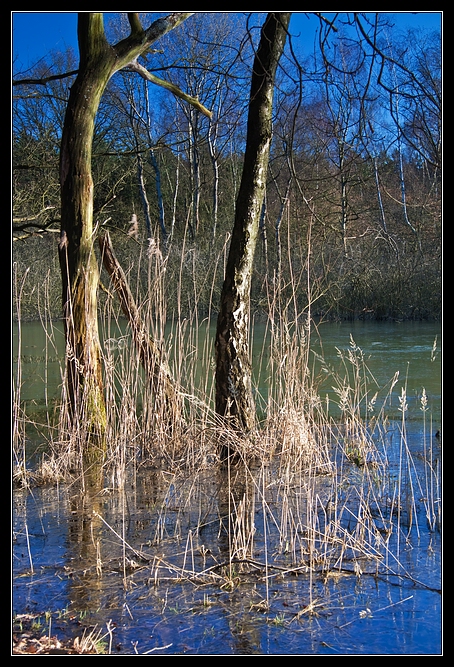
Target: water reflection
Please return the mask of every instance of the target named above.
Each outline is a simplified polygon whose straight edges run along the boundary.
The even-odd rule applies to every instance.
[[[277,466],[211,468],[186,477],[136,462],[124,477],[98,470],[66,487],[15,490],[13,501],[13,611],[50,611],[60,632],[78,633],[86,626],[115,624],[115,651],[124,654],[154,652],[158,654],[438,654],[441,649],[440,573],[441,569],[440,479],[441,443],[433,435],[440,423],[440,366],[431,359],[437,326],[330,325],[331,338],[324,333],[323,351],[331,364],[340,363],[335,347],[348,349],[351,329],[376,378],[387,381],[397,369],[402,372],[393,405],[398,413],[400,388],[405,384],[409,403],[405,451],[401,422],[389,422],[380,455],[386,463],[386,476],[339,450],[338,475],[314,475],[308,479],[292,480]],[[35,368],[29,376],[24,372],[23,400],[41,400],[43,371]],[[354,552],[355,538],[361,530],[369,551],[348,561],[345,543]],[[123,353],[124,332],[112,332],[112,355]],[[427,392],[430,416],[423,427],[421,404],[423,386]],[[36,344],[37,356],[42,355],[39,341],[28,339],[24,329],[23,345]],[[58,393],[59,361],[51,359],[56,366],[54,393]],[[77,619],[79,630],[62,622],[69,617]],[[256,350],[263,348],[263,337],[257,329]],[[46,396],[52,395],[48,363]],[[383,551],[383,559],[374,559],[373,547]],[[338,566],[323,569],[323,563],[339,561]],[[346,507],[350,508],[336,515],[336,507]],[[330,378],[320,389],[329,391]]]
[[[120,653],[144,653],[166,645],[165,653],[220,654],[280,654],[437,653],[440,649],[440,535],[427,531],[422,520],[418,536],[414,530],[401,544],[400,567],[391,557],[387,567],[373,565],[348,575],[348,567],[316,572],[302,566],[289,573],[297,551],[286,554],[282,548],[296,520],[306,521],[303,486],[289,501],[286,521],[280,523],[283,503],[272,467],[252,471],[243,466],[201,472],[189,479],[144,466],[129,475],[124,490],[109,486],[109,480],[96,475],[58,489],[37,489],[33,495],[18,489],[14,499],[14,610],[39,609],[76,618],[85,626],[115,624],[115,645]],[[299,544],[301,558],[307,559],[307,541],[301,532]],[[308,486],[321,496],[324,482],[317,480],[317,486]],[[267,492],[265,508],[262,502],[262,489]],[[264,552],[265,525],[268,553]],[[248,563],[261,562],[261,569]],[[271,567],[264,568],[266,555]]]

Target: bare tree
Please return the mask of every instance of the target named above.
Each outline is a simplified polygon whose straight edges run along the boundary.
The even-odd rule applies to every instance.
[[[247,41],[242,39],[243,31],[238,15],[227,12],[201,12],[166,40],[162,69],[166,69],[164,58],[176,63],[171,77],[181,88],[195,96],[213,112],[209,120],[194,107],[184,104],[179,99],[172,107],[164,101],[165,117],[162,124],[168,127],[167,143],[171,140],[175,150],[184,157],[182,164],[187,175],[186,192],[182,183],[188,216],[188,230],[192,240],[204,242],[205,228],[210,227],[213,245],[218,233],[222,196],[225,191],[222,166],[225,162],[227,147],[244,116],[242,112],[247,103],[247,95],[240,83],[250,78],[243,79],[245,72],[241,60]]]
[[[78,35],[80,58],[78,73],[71,90],[65,116],[60,153],[61,210],[61,230],[59,253],[63,288],[62,293],[67,355],[67,378],[70,416],[73,421],[83,417],[87,430],[87,441],[93,443],[102,442],[106,424],[106,413],[103,393],[102,370],[97,318],[98,267],[94,251],[94,240],[96,233],[93,217],[93,182],[91,170],[92,146],[96,114],[104,91],[113,74],[123,68],[129,68],[152,82],[164,85],[174,93],[200,108],[198,101],[188,97],[174,85],[159,80],[136,61],[158,39],[179,25],[192,14],[187,12],[177,12],[158,19],[144,30],[137,13],[128,13],[130,35],[112,46],[106,39],[102,13],[82,13],[78,17]]]
[[[251,82],[246,144],[241,183],[236,203],[235,218],[222,293],[216,333],[216,411],[223,417],[227,418],[234,427],[249,431],[255,423],[255,409],[252,389],[249,347],[249,315],[251,274],[266,183],[269,152],[272,135],[272,112],[275,76],[278,64],[284,49],[291,13],[268,13],[262,29],[259,46],[254,60]],[[229,454],[227,445],[223,454]]]
[[[13,240],[23,240],[30,236],[50,232],[58,233],[60,220],[58,169],[58,151],[66,104],[69,94],[70,77],[60,78],[49,73],[62,68],[69,70],[74,66],[74,59],[70,53],[55,55],[51,65],[41,61],[31,71],[32,79],[28,80],[21,79],[21,85],[13,81],[14,89],[12,114],[13,128]]]

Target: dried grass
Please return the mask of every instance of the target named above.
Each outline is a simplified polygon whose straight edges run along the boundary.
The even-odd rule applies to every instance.
[[[184,541],[184,548],[171,563],[142,554],[152,581],[188,579],[195,582],[216,581],[222,586],[235,586],[244,574],[260,572],[267,584],[273,577],[299,573],[325,577],[346,571],[356,576],[400,565],[400,547],[412,529],[417,530],[415,499],[423,492],[427,522],[432,531],[440,527],[439,471],[426,435],[424,480],[415,482],[414,467],[405,437],[405,395],[401,396],[401,445],[398,480],[390,475],[387,453],[387,407],[397,377],[384,388],[378,386],[353,338],[347,351],[338,350],[343,372],[337,374],[319,357],[320,372],[310,366],[312,322],[308,313],[290,318],[290,308],[278,308],[278,296],[270,298],[268,328],[259,365],[268,382],[260,404],[264,419],[247,437],[227,427],[214,412],[212,343],[209,336],[210,318],[199,322],[196,307],[191,320],[175,316],[168,334],[163,285],[166,271],[161,258],[151,257],[148,264],[148,300],[141,304],[141,316],[169,366],[182,407],[172,420],[145,376],[129,330],[119,316],[114,297],[107,298],[100,323],[107,413],[107,429],[100,456],[87,461],[82,444],[87,437],[83,407],[73,427],[66,411],[64,365],[62,360],[62,399],[55,420],[50,409],[41,430],[48,442],[38,465],[29,466],[26,429],[29,424],[21,399],[21,363],[15,374],[13,402],[14,481],[21,485],[44,484],[80,479],[92,472],[110,492],[124,493],[143,469],[158,471],[164,493],[155,510],[153,545],[176,539]],[[214,525],[225,547],[225,557],[206,567],[203,532]],[[320,373],[330,376],[337,400],[330,404],[322,399],[319,389]],[[226,442],[236,458],[221,463],[218,452]],[[125,574],[127,554],[136,562],[137,553],[117,534],[119,542],[123,541]],[[19,327],[21,282],[16,279],[16,299]],[[206,475],[217,480],[212,494],[206,492]],[[316,600],[311,601],[306,613],[316,608]],[[50,346],[57,349],[50,330]],[[421,405],[426,420],[427,403]],[[172,511],[171,532],[167,519]],[[189,511],[191,522],[182,519]]]

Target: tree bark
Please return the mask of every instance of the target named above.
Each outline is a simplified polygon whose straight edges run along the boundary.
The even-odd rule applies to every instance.
[[[131,30],[130,35],[113,46],[108,43],[105,37],[102,13],[82,13],[78,17],[78,36],[80,56],[79,70],[71,91],[65,115],[60,154],[61,223],[59,254],[62,277],[63,312],[66,341],[68,403],[71,423],[82,422],[87,426],[87,442],[102,439],[106,428],[106,412],[103,391],[101,358],[97,319],[97,292],[99,277],[93,242],[96,231],[93,226],[93,182],[91,172],[91,155],[95,120],[102,95],[112,75],[117,71],[136,62],[137,57],[149,48],[152,43],[184,21],[191,13],[174,13],[156,21],[146,30],[142,28],[137,13],[128,14]]]
[[[102,25],[102,15],[82,14],[79,18],[79,44],[81,53],[79,72],[70,94],[66,112],[60,151],[61,225],[59,252],[62,277],[62,294],[67,356],[67,380],[70,416],[72,421],[83,418],[90,433],[102,436],[106,425],[106,415],[103,395],[102,372],[97,319],[98,268],[93,248],[93,182],[91,172],[91,157],[94,122],[100,100],[111,74],[113,54],[109,52]]]
[[[254,60],[248,116],[246,149],[240,187],[236,203],[235,218],[222,293],[216,333],[216,411],[233,427],[247,432],[253,428],[255,421],[255,407],[252,390],[251,367],[249,348],[249,320],[251,276],[259,222],[265,190],[270,146],[272,135],[272,112],[275,74],[285,43],[291,13],[268,13],[262,29],[260,43]]]

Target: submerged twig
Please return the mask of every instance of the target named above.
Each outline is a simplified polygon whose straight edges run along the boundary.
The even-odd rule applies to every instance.
[[[128,543],[124,539],[119,533],[117,533],[99,513],[93,510],[93,515],[100,519],[105,526],[112,532],[113,532],[118,539],[119,539],[122,544],[135,554],[135,556],[144,562],[148,563],[153,559],[146,554],[138,551]]]

